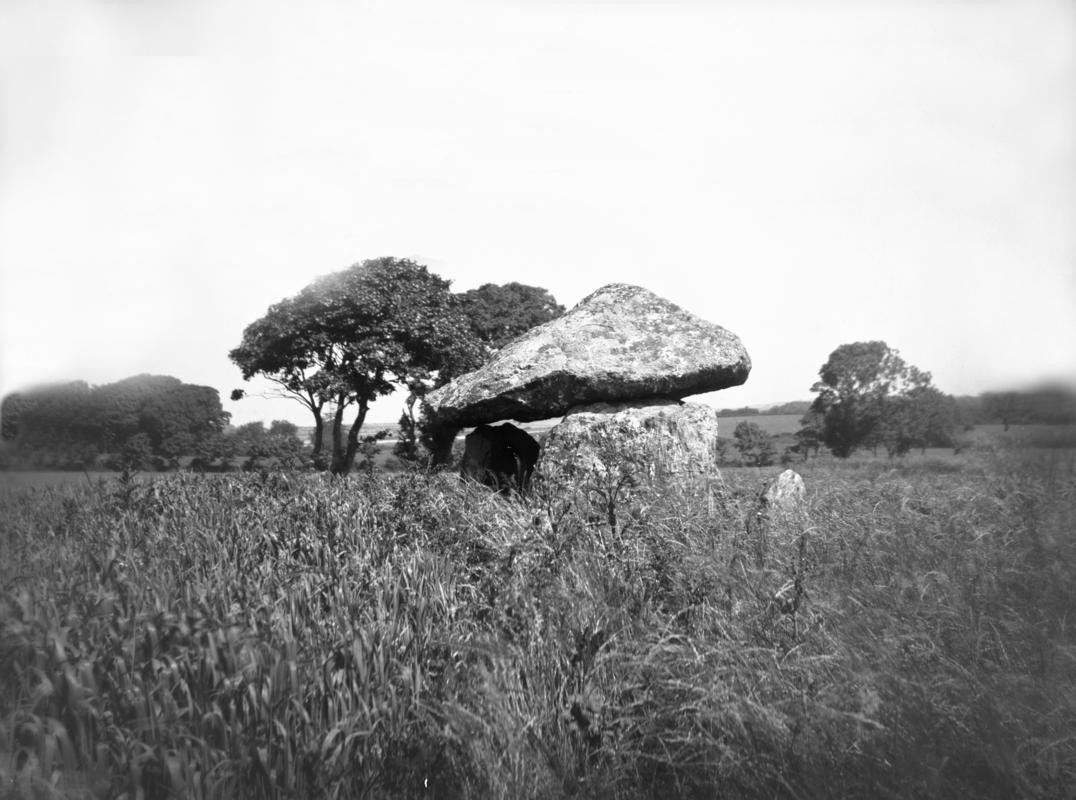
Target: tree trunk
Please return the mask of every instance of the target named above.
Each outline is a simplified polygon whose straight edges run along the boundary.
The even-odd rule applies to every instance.
[[[324,438],[325,424],[320,412],[320,408],[314,411],[315,422],[314,441],[311,456],[316,470],[324,470],[326,466],[325,460],[323,455],[324,445]]]
[[[331,469],[333,475],[346,474],[345,459],[346,453],[343,435],[343,416],[346,405],[342,398],[337,404],[333,420],[333,427],[332,431],[333,447]]]
[[[411,392],[405,402],[405,408],[399,424],[401,442],[402,446],[398,446],[397,453],[409,460],[414,460],[417,456],[417,425],[415,417],[415,406],[419,398],[417,394]]]
[[[427,433],[429,444],[432,451],[432,464],[437,465],[448,465],[452,459],[451,453],[453,444],[461,428],[453,426],[441,426]]]
[[[358,436],[364,422],[368,409],[368,403],[364,400],[359,402],[358,411],[357,415],[348,432],[346,450],[343,458],[342,471],[336,474],[347,474],[352,468],[359,445],[359,440]]]

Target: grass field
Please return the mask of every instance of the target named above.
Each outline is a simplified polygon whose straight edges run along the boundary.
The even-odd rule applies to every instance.
[[[80,484],[93,485],[102,482],[114,482],[118,480],[118,473],[114,472],[47,471],[43,470],[27,471],[9,470],[11,471],[0,471],[0,492],[76,485]],[[153,480],[153,473],[140,472],[135,475],[134,479],[140,482]]]
[[[659,489],[642,482],[627,491],[548,480],[526,503],[493,496],[444,473],[373,474],[337,479],[308,474],[160,475],[146,483],[85,481],[0,493],[0,797],[124,797],[823,798],[904,797],[1065,798],[1076,788],[1076,535],[1076,452],[1011,444],[943,457],[815,459],[798,466],[809,487],[804,507],[760,519],[754,498],[762,481],[780,469],[732,468],[708,483]]]

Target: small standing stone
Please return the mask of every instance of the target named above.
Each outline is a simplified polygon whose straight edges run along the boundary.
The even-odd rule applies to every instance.
[[[805,485],[801,476],[793,470],[787,469],[765,488],[760,497],[760,506],[772,510],[792,511],[799,507],[805,496]]]

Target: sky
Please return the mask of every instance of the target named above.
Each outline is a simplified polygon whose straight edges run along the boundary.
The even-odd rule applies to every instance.
[[[964,1],[500,0],[345,2],[325,0],[0,0],[0,395],[48,382],[81,379],[98,385],[147,371],[217,388],[235,423],[279,419],[311,424],[298,403],[259,397],[268,385],[244,382],[227,355],[249,323],[317,277],[378,256],[413,258],[452,282],[455,292],[511,280],[547,288],[568,307],[608,282],[636,283],[741,336],[755,366],[745,385],[700,397],[719,408],[806,399],[828,354],[843,343],[882,339],[953,395],[1076,378],[1076,2]],[[403,404],[398,396],[376,403],[368,420],[395,422]],[[227,398],[239,386],[250,394],[240,402]]]

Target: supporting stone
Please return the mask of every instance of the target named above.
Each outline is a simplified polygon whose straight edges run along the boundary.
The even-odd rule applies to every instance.
[[[606,403],[583,406],[571,410],[561,423],[549,431],[543,445],[538,471],[548,476],[557,471],[581,481],[589,476],[606,477],[618,471],[629,471],[635,479],[651,482],[718,476],[717,444],[718,418],[715,410],[707,405],[656,399],[616,404]]]

